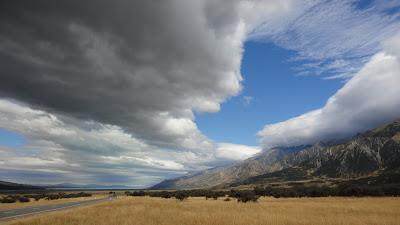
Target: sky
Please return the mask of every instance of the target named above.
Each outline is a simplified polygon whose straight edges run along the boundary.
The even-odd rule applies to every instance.
[[[219,142],[228,142],[249,145],[258,145],[257,132],[262,129],[265,124],[270,124],[280,122],[302,114],[302,113],[322,107],[328,98],[334,94],[339,88],[343,86],[343,82],[339,79],[331,80],[325,80],[317,76],[295,76],[296,68],[302,64],[298,62],[290,62],[289,58],[293,57],[294,53],[270,43],[262,43],[251,41],[247,41],[244,46],[244,53],[241,68],[241,72],[244,78],[243,85],[244,87],[240,95],[234,97],[228,101],[222,104],[221,110],[217,113],[207,114],[201,114],[197,116],[196,121],[201,131],[213,139]]]
[[[82,1],[14,0],[0,2],[0,122],[0,180],[34,184],[76,183],[81,184],[116,184],[134,187],[147,187],[163,180],[192,172],[240,161],[276,146],[293,146],[344,138],[391,121],[400,118],[400,1],[306,0],[302,1],[292,0],[202,0],[191,2],[176,0],[153,2],[115,0]]]

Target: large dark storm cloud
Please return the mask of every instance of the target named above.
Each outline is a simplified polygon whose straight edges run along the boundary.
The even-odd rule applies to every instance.
[[[239,18],[236,2],[198,1],[134,1],[122,0],[112,1],[104,0],[90,1],[14,0],[0,2],[0,96],[19,100],[44,110],[77,118],[121,126],[130,133],[158,144],[176,147],[192,147],[208,140],[199,132],[193,121],[193,111],[214,112],[219,110],[219,104],[227,98],[240,92],[240,71],[241,47],[244,36],[244,29],[239,26]]]
[[[211,0],[185,1],[89,0],[85,1],[69,0],[64,1],[42,0],[0,0],[0,127],[19,133],[27,139],[26,145],[15,148],[0,147],[0,170],[6,171],[0,175],[0,179],[26,183],[54,183],[61,182],[98,183],[124,183],[129,185],[148,186],[168,177],[181,175],[188,171],[202,169],[250,156],[260,150],[255,147],[227,144],[220,145],[202,134],[195,122],[195,112],[217,112],[223,101],[239,93],[241,89],[240,65],[242,54],[242,47],[248,29],[243,13],[239,8],[243,6],[241,1],[215,1]],[[248,2],[246,7],[252,9],[254,5]]]

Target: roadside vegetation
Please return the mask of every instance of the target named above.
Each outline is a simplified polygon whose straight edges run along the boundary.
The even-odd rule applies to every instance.
[[[0,196],[0,210],[5,210],[33,206],[52,205],[65,203],[70,202],[84,201],[85,200],[100,198],[107,196],[106,194],[102,193],[103,194],[77,193],[49,193],[45,194],[39,193],[41,194],[20,194],[4,195]]]
[[[265,197],[286,198],[291,197],[327,197],[331,196],[344,197],[379,197],[386,196],[395,197],[400,196],[400,186],[383,186],[385,187],[371,186],[340,185],[342,186],[330,187],[323,186],[321,187],[317,186],[313,187],[295,187],[291,188],[273,187],[255,187],[254,189],[244,190],[230,189],[232,190],[221,190],[199,189],[191,190],[169,191],[134,191],[132,192],[128,191],[124,193],[128,196],[145,196],[165,198],[166,199],[171,198],[175,198],[182,201],[190,197],[205,197],[205,199],[212,199],[216,200],[222,197],[227,197],[237,199],[238,202],[257,202],[257,199],[262,196]]]
[[[38,201],[41,199],[51,200],[62,199],[74,198],[87,197],[91,197],[92,195],[93,194],[82,192],[78,192],[80,193],[51,193],[35,194],[15,195],[10,195],[4,196],[0,198],[0,203],[11,203],[22,202],[20,203],[30,202],[31,200]]]
[[[54,199],[42,198],[44,197],[39,198],[38,195],[43,195],[38,193],[36,194],[32,193],[28,194],[23,194],[1,195],[0,200],[9,199],[10,203],[0,203],[0,210],[5,210],[18,208],[34,206],[51,205],[64,204],[62,203],[83,201],[93,199],[103,198],[110,195],[106,193],[102,192],[103,193],[91,193],[91,195],[78,195],[82,197],[70,197],[73,195],[69,195],[69,198],[60,198]],[[51,193],[54,194],[59,194],[57,193]],[[35,200],[35,196],[36,198],[38,200]]]

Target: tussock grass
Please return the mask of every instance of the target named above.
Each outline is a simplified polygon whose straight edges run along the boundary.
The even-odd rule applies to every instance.
[[[239,203],[235,201],[209,200],[202,198],[191,198],[180,203],[175,199],[166,199],[143,197],[126,197],[113,201],[96,205],[41,215],[8,223],[14,225],[112,225],[229,225],[311,225],[315,224],[332,225],[343,225],[347,224],[362,225],[376,225],[380,224],[391,225],[400,225],[400,198],[391,198],[387,197],[377,198],[282,198],[278,199],[272,198],[261,198],[258,203]]]

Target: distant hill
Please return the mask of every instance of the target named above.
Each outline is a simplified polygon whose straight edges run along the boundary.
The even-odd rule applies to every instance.
[[[10,182],[0,181],[0,190],[33,190],[40,189],[44,189],[46,188],[35,186],[27,185],[23,184],[19,184]]]
[[[184,189],[207,188],[218,187],[222,188],[239,186],[244,185],[250,186],[259,185],[267,185],[283,183],[286,185],[295,181],[330,183],[349,181],[364,181],[369,183],[374,181],[387,182],[397,182],[400,175],[400,121],[398,120],[392,123],[373,130],[368,131],[340,144],[326,144],[320,143],[309,146],[304,146],[289,148],[273,148],[254,157],[239,163],[222,168],[206,170],[197,174],[164,181],[154,186],[153,189]]]
[[[50,185],[44,186],[48,189],[131,189],[131,187],[122,185],[107,185],[89,184],[80,184],[66,183],[62,183],[60,184]]]
[[[64,183],[52,185],[31,185],[19,184],[10,182],[0,181],[0,190],[35,190],[56,189],[132,189],[132,187],[121,185],[107,185],[87,184],[82,184]]]

